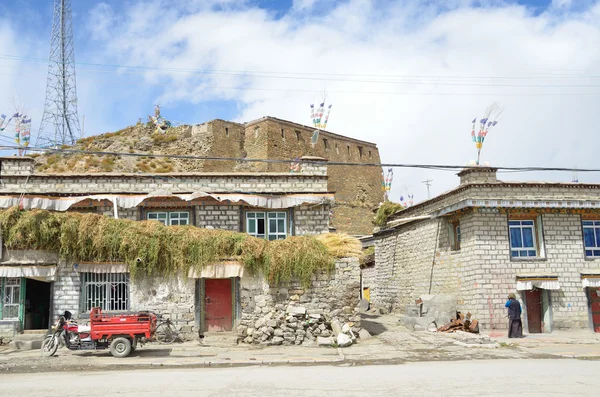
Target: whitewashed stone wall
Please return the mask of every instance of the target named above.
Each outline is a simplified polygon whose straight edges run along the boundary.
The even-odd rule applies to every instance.
[[[311,206],[302,206],[294,209],[295,227],[295,233],[297,236],[308,235],[316,235],[329,232],[329,217],[330,205],[326,204],[327,205]]]
[[[239,339],[245,343],[271,345],[313,344],[318,336],[328,336],[332,335],[331,322],[334,318],[342,324],[349,322],[353,323],[352,329],[357,333],[360,329],[360,317],[356,309],[360,294],[360,270],[357,258],[337,260],[334,273],[315,276],[309,288],[303,288],[298,281],[275,287],[269,286],[261,276],[252,277],[244,276],[241,281],[241,300],[242,316],[237,329]]]

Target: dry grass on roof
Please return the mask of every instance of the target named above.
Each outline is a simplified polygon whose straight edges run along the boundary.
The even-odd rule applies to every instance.
[[[187,275],[190,269],[201,270],[204,266],[226,259],[234,258],[239,261],[252,273],[261,273],[273,284],[298,279],[307,287],[310,283],[313,275],[320,272],[329,272],[334,269],[335,259],[345,254],[352,257],[355,243],[347,236],[333,245],[335,238],[291,237],[284,240],[272,241],[256,238],[244,233],[221,230],[211,230],[188,226],[166,226],[156,221],[136,221],[110,218],[102,215],[92,214],[53,212],[42,210],[23,211],[15,207],[0,211],[0,225],[5,245],[10,249],[25,249],[44,250],[58,253],[62,259],[73,261],[126,262],[133,277],[137,274],[162,276]]]
[[[378,226],[385,226],[391,216],[405,208],[401,204],[388,201],[384,201],[378,209],[373,223]]]

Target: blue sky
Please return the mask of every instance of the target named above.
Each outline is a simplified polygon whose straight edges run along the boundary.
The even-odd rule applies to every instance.
[[[598,109],[600,65],[600,6],[593,0],[441,0],[371,1],[296,0],[282,1],[251,0],[73,0],[79,114],[85,117],[85,135],[121,129],[152,113],[154,104],[160,103],[165,117],[175,122],[195,124],[217,118],[244,121],[268,115],[309,124],[308,103],[320,100],[323,91],[334,105],[328,130],[377,143],[385,162],[465,164],[476,156],[469,137],[471,119],[496,100],[506,109],[503,119],[485,142],[483,159],[493,165],[598,166],[594,150],[584,142],[596,141],[594,128],[577,128],[576,120],[585,120]],[[35,131],[43,109],[53,0],[17,0],[0,4],[0,113],[12,113],[15,100],[31,114]],[[455,186],[457,178],[449,173],[396,170],[393,197],[413,193],[418,200],[427,196],[421,181],[431,177],[435,194]],[[503,178],[571,180],[571,174],[505,174]],[[598,182],[598,175],[581,175],[579,179]],[[116,67],[110,65],[151,67],[156,69]],[[9,61],[5,55],[18,57]]]

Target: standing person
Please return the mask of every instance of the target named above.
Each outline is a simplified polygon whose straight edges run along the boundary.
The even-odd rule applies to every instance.
[[[505,307],[508,308],[509,324],[508,338],[523,338],[522,330],[521,311],[521,306],[514,293],[510,293],[508,297],[508,301],[506,302]]]

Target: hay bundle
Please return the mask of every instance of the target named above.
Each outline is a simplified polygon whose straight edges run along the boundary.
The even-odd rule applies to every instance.
[[[360,241],[354,237],[345,234],[337,233],[326,233],[316,237],[316,239],[326,246],[330,253],[332,255],[337,258],[354,257],[360,257],[363,255],[362,250],[362,245]]]

